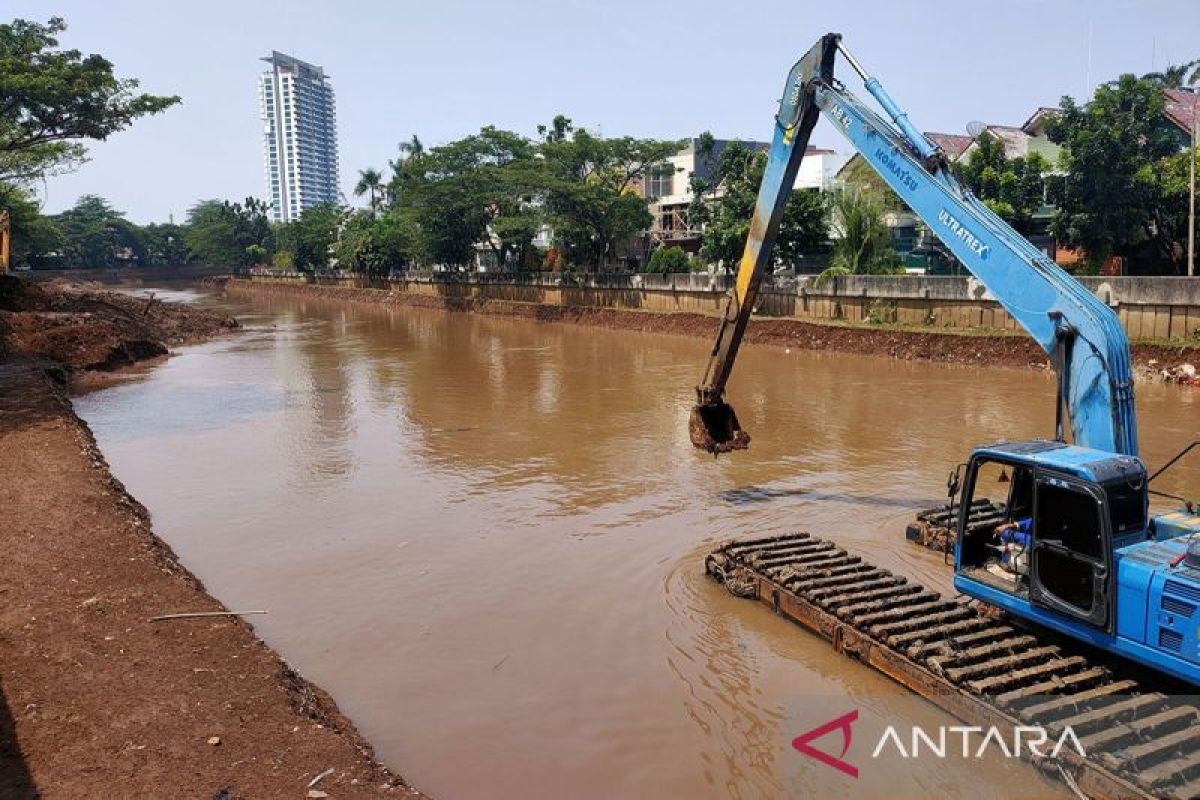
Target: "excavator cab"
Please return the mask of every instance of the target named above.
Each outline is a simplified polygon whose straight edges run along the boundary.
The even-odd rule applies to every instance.
[[[1113,631],[1115,586],[1114,553],[1119,547],[1147,539],[1148,509],[1145,467],[1139,459],[1051,441],[1036,440],[977,449],[968,463],[958,521],[955,584],[960,591],[1030,618],[1036,608],[1076,625],[1080,623],[1109,632]],[[1000,487],[1008,487],[1003,502],[990,505],[996,511],[988,518],[971,517],[972,504],[986,496],[993,500]]]

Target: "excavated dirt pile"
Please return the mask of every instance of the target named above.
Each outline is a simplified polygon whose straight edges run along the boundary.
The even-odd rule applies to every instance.
[[[10,276],[0,276],[0,359],[22,358],[54,361],[72,370],[112,370],[142,360],[167,354],[168,347],[207,338],[238,325],[236,320],[206,310],[154,299],[57,283],[38,284]]]

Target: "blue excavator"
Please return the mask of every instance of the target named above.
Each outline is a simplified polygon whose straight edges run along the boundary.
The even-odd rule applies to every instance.
[[[1200,537],[1200,517],[1188,503],[1184,510],[1150,517],[1151,476],[1140,458],[1129,343],[1114,311],[1008,225],[957,179],[944,152],[920,132],[882,87],[832,33],[822,37],[792,68],[786,83],[746,245],[688,425],[694,446],[716,454],[746,448],[750,440],[723,394],[767,268],[780,219],[815,124],[822,113],[915,214],[1049,356],[1056,372],[1056,428],[1053,438],[1001,443],[977,448],[950,477],[951,505],[958,498],[954,585],[957,590],[1017,617],[1087,643],[1103,651],[1200,686]],[[1008,492],[1003,508],[1008,523],[995,527],[971,525],[970,510],[986,479],[999,473],[999,482],[987,479],[988,491],[1002,485]],[[834,77],[835,57],[840,51],[889,119],[869,107]],[[1180,459],[1200,441],[1186,447],[1164,469]]]

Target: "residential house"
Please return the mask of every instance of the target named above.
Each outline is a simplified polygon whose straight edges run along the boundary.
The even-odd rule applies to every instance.
[[[663,245],[676,245],[691,253],[699,249],[701,231],[689,223],[688,210],[694,198],[692,187],[692,176],[711,183],[722,152],[736,142],[752,150],[768,152],[771,143],[748,140],[714,140],[710,154],[697,153],[698,139],[691,139],[684,149],[657,168],[650,170],[643,184],[643,195],[650,203],[649,208],[654,219],[650,234],[651,248]],[[836,181],[838,173],[850,157],[832,150],[809,146],[801,163],[794,185],[796,189],[805,188],[828,189]]]
[[[1036,152],[1052,165],[1057,163],[1061,148],[1050,140],[1046,131],[1047,122],[1057,110],[1053,108],[1042,107],[1037,109],[1021,126],[990,124],[982,125],[977,135],[951,134],[926,131],[925,136],[944,153],[951,163],[966,162],[977,148],[978,137],[985,132],[999,140],[1003,144],[1006,157],[1010,159],[1027,157]],[[906,209],[888,211],[886,222],[891,230],[893,246],[898,252],[908,253],[924,246],[923,226],[917,216]],[[841,182],[853,181],[855,175],[861,175],[864,167],[870,169],[861,155],[857,154],[849,160],[835,178]],[[1053,243],[1040,238],[1037,243],[1053,255]],[[1041,216],[1048,220],[1053,210],[1047,205],[1034,217]]]

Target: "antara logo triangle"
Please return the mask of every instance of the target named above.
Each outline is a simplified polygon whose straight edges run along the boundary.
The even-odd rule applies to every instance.
[[[857,721],[859,714],[857,709],[839,717],[796,737],[792,742],[792,746],[798,751],[854,778],[859,776],[858,768],[843,760],[852,743],[852,724]],[[842,730],[842,747],[839,756],[833,756],[828,752],[815,748],[811,743],[836,730]]]

